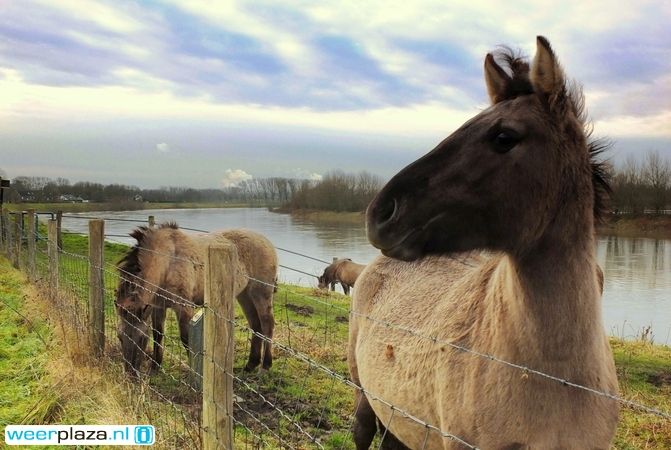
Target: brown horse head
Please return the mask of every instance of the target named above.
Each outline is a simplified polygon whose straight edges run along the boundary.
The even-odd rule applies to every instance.
[[[326,289],[330,283],[330,280],[327,279],[327,276],[323,275],[318,277],[318,288],[321,289]]]
[[[149,327],[148,320],[151,310],[151,306],[144,303],[138,298],[138,289],[142,289],[135,279],[141,270],[138,256],[140,244],[144,238],[144,234],[148,229],[143,227],[134,231],[132,236],[138,239],[138,244],[118,263],[119,277],[119,282],[116,292],[115,304],[119,320],[117,326],[117,336],[120,342],[121,349],[125,370],[134,376],[138,374],[145,358],[147,346],[149,339]]]
[[[138,373],[145,358],[147,345],[149,340],[149,328],[148,319],[152,307],[137,300],[137,292],[133,291],[132,283],[127,280],[122,280],[119,287],[116,292],[116,298],[115,303],[119,320],[117,327],[117,336],[120,342],[121,349],[125,370],[133,375]]]
[[[588,144],[581,92],[569,85],[549,43],[544,37],[537,37],[537,53],[531,65],[507,50],[499,55],[500,65],[492,54],[488,54],[484,63],[485,78],[491,106],[467,122],[430,152],[395,175],[367,208],[367,231],[370,242],[388,256],[404,260],[412,260],[428,254],[438,254],[476,249],[488,249],[518,254],[540,242],[542,236],[552,232],[555,219],[565,211],[579,210],[581,217],[589,215],[589,226],[602,207],[602,199],[607,192],[601,164],[594,162],[594,156],[601,151],[600,145]]]

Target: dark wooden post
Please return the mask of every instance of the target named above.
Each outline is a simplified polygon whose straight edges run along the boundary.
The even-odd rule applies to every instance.
[[[5,221],[4,219],[5,226],[4,229],[5,246],[5,250],[7,257],[11,262],[13,257],[12,254],[13,250],[12,237],[13,233],[12,226],[12,222],[10,213],[5,209],[4,214]]]
[[[203,361],[203,309],[200,309],[192,318],[189,325],[189,362],[192,372],[192,378],[191,383],[192,387],[198,391],[202,391]]]
[[[56,215],[57,227],[57,244],[59,249],[63,249],[62,232],[62,219],[63,211],[57,211]]]
[[[26,230],[27,246],[28,250],[27,257],[27,269],[29,280],[33,281],[36,279],[35,268],[36,242],[35,226],[36,224],[35,218],[36,218],[34,209],[30,209],[27,211]]]
[[[22,213],[17,211],[14,215],[13,232],[13,237],[12,241],[13,245],[12,258],[11,260],[13,265],[16,269],[20,269],[21,261],[22,236],[21,225]]]
[[[0,250],[6,252],[6,241],[7,219],[7,210],[3,208],[1,209],[0,216]]]
[[[237,259],[236,247],[232,244],[209,246],[207,254],[205,270],[204,352],[203,369],[203,406],[202,410],[203,446],[204,450],[221,449],[233,449],[233,393],[234,307],[234,264]]]
[[[93,352],[96,356],[103,355],[105,343],[104,302],[103,267],[104,260],[103,258],[104,236],[104,220],[97,219],[89,221],[89,321],[90,341]]]
[[[153,215],[149,215],[151,216],[148,216],[148,222],[149,228],[153,228],[155,225],[155,217]]]
[[[57,221],[52,219],[48,221],[48,248],[49,270],[49,290],[52,301],[56,300],[59,287],[59,269],[57,239]]]

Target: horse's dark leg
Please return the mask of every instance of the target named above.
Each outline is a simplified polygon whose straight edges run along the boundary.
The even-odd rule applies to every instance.
[[[349,295],[350,290],[350,286],[343,282],[341,282],[343,289],[345,295]]]
[[[390,432],[386,428],[378,418],[378,422],[379,430],[380,434],[383,438],[379,448],[382,450],[411,450],[406,446],[400,441]]]
[[[153,352],[150,371],[154,372],[158,371],[162,363],[163,355],[163,343],[164,329],[166,310],[163,308],[153,307],[151,313],[152,314]]]
[[[271,340],[273,338],[275,322],[274,319],[272,303],[272,295],[262,296],[262,305],[257,305],[257,309],[259,316],[263,335]],[[272,342],[265,341],[263,346],[264,348],[263,363],[262,365],[263,369],[271,369],[273,359],[272,348]]]
[[[247,289],[237,297],[247,319],[249,327],[255,332],[262,334],[261,323],[255,307]],[[252,371],[258,367],[261,362],[262,339],[256,335],[252,335],[250,349],[250,353],[248,361],[244,371]]]
[[[190,350],[189,343],[189,338],[190,322],[193,315],[193,310],[189,307],[180,307],[175,310],[177,316],[179,327],[180,337],[181,341],[187,352]]]
[[[360,390],[355,391],[355,408],[354,421],[352,430],[353,434],[353,439],[357,450],[368,450],[377,432],[376,416],[366,397]]]
[[[335,281],[330,283],[330,289],[331,291],[335,291],[336,283]]]

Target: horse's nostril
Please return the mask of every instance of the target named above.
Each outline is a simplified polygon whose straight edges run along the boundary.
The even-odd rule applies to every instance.
[[[394,218],[396,214],[398,204],[397,203],[396,199],[392,198],[391,200],[386,202],[382,204],[378,211],[378,225],[382,225],[388,222]]]

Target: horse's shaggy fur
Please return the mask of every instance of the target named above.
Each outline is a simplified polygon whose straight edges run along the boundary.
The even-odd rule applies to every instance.
[[[345,294],[348,295],[350,290],[354,285],[359,276],[365,268],[365,265],[354,263],[351,259],[343,258],[335,261],[326,268],[323,273],[318,279],[318,287],[321,289],[325,289],[330,285],[333,287],[336,282],[340,283]]]
[[[465,348],[607,393],[616,394],[618,387],[612,355],[602,326],[600,296],[604,277],[595,261],[594,223],[599,217],[608,188],[592,144],[588,144],[582,100],[577,90],[570,88],[547,40],[539,36],[536,55],[531,66],[510,54],[507,71],[489,54],[485,61],[485,77],[492,106],[473,118],[433,150],[394,176],[367,208],[367,237],[383,254],[368,265],[357,282],[353,299],[348,358],[352,379],[365,390],[357,392],[354,437],[358,449],[368,448],[376,431],[376,419],[388,429],[389,448],[466,449],[448,433],[482,449],[608,449],[617,425],[618,409],[617,401],[459,350]],[[440,433],[407,417],[406,413],[444,432]],[[394,410],[378,399],[394,404]]]
[[[120,319],[118,333],[127,367],[137,370],[141,363],[148,338],[147,320],[150,310],[153,318],[154,344],[153,365],[160,365],[162,358],[162,334],[166,308],[174,309],[178,317],[181,339],[188,346],[188,325],[193,313],[194,306],[202,305],[204,300],[204,264],[206,252],[209,245],[220,243],[233,243],[237,251],[235,270],[235,294],[252,329],[272,339],[274,325],[272,298],[277,272],[278,263],[275,249],[266,238],[252,231],[237,229],[192,236],[184,233],[173,223],[165,223],[156,228],[141,227],[130,233],[138,242],[118,264],[120,279],[116,302]],[[247,370],[257,367],[261,361],[262,338],[253,337]],[[272,346],[266,342],[263,358],[263,368],[269,368],[272,363]]]

